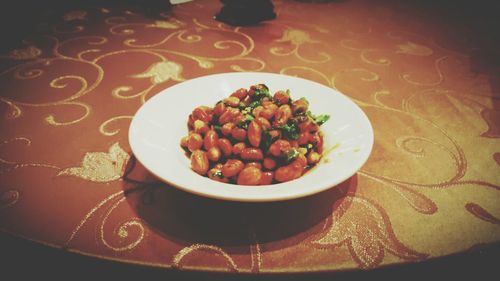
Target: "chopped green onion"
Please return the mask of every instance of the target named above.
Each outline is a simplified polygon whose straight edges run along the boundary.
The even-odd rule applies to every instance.
[[[325,123],[325,122],[329,120],[330,116],[331,115],[320,115],[316,116],[311,113],[311,111],[307,111],[306,114],[308,116],[313,120],[313,122],[320,126]]]
[[[289,163],[296,159],[300,154],[299,150],[294,148],[291,148],[286,154],[285,163]]]
[[[291,119],[290,119],[287,124],[280,126],[276,127],[279,129],[280,129],[285,136],[286,138],[296,140],[300,137],[300,134],[299,129],[295,121]]]
[[[269,132],[268,130],[263,130],[262,133],[262,137],[260,145],[260,147],[262,150],[263,151],[268,151],[269,148],[273,142],[272,137]]]

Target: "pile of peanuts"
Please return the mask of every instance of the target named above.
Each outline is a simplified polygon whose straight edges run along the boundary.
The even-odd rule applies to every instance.
[[[265,185],[289,181],[300,177],[320,161],[323,148],[323,135],[319,128],[322,122],[318,122],[308,109],[309,103],[305,98],[292,100],[289,91],[277,91],[274,95],[270,94],[267,86],[263,84],[252,85],[248,90],[243,88],[237,90],[228,97],[216,103],[214,107],[204,106],[196,107],[189,116],[188,121],[189,134],[181,139],[181,147],[185,150],[191,161],[191,169],[197,173],[216,181],[241,185]]]

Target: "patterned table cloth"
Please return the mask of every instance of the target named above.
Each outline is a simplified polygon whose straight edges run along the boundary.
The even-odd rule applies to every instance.
[[[388,264],[411,263],[464,251],[500,241],[500,119],[498,43],[474,33],[474,23],[451,13],[444,17],[441,9],[433,10],[415,4],[411,6],[384,1],[327,1],[320,3],[274,1],[277,19],[249,27],[234,27],[215,21],[212,16],[222,7],[220,1],[192,1],[153,16],[142,9],[101,5],[61,13],[56,20],[38,25],[39,31],[0,56],[0,230],[64,250],[100,258],[144,265],[205,271],[268,272],[302,272],[376,268]],[[302,77],[324,84],[345,94],[361,107],[373,124],[375,138],[372,154],[364,166],[349,180],[322,193],[302,199],[271,203],[241,203],[212,200],[185,193],[163,183],[150,174],[132,155],[128,141],[128,127],[135,112],[149,98],[174,84],[204,75],[233,71],[262,71]]]

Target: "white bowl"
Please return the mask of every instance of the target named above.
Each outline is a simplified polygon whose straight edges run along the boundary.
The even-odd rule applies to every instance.
[[[184,191],[212,198],[235,201],[261,202],[293,199],[314,194],[333,187],[351,177],[367,160],[373,145],[373,130],[369,120],[362,110],[346,96],[330,88],[315,82],[295,77],[270,73],[237,72],[211,75],[192,79],[167,88],[150,99],[138,110],[131,123],[129,130],[129,141],[133,152],[138,160],[153,174],[167,183]],[[212,106],[218,101],[228,96],[237,89],[246,88],[259,83],[266,84],[272,93],[281,90],[290,89],[293,100],[302,97],[308,98],[312,114],[330,114],[330,119],[320,127],[324,133],[325,151],[331,150],[329,154],[324,155],[321,162],[309,172],[295,180],[279,184],[256,186],[244,186],[217,182],[197,174],[190,169],[190,161],[180,146],[180,139],[188,133],[187,120],[189,115],[195,107],[202,105]]]

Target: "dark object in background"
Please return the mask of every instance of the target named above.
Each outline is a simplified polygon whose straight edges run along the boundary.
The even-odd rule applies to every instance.
[[[221,9],[215,16],[216,20],[235,26],[255,25],[263,21],[275,19],[276,15],[274,12],[274,7],[271,0],[221,0],[224,6]]]
[[[152,18],[161,18],[159,14],[170,12],[172,5],[169,0],[74,0],[70,1],[66,0],[17,0],[13,1],[0,1],[0,53],[24,46],[22,40],[30,36],[44,32],[39,28],[41,23],[47,24],[59,20],[60,15],[72,10],[84,10],[99,7],[108,7],[131,8],[139,9],[145,16]]]

